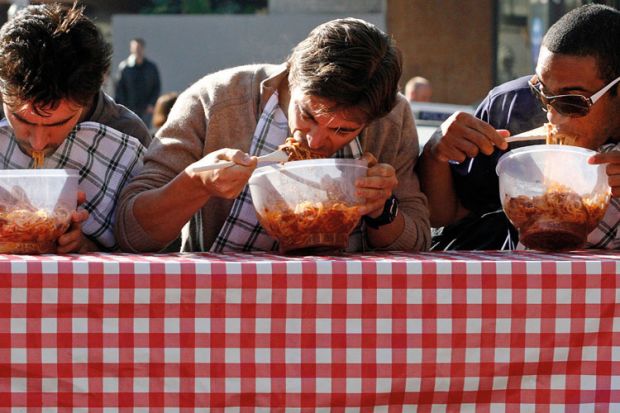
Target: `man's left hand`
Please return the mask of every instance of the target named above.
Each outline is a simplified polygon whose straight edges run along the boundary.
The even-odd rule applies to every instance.
[[[84,252],[91,250],[92,243],[83,235],[81,228],[82,223],[88,219],[89,213],[85,210],[79,208],[71,213],[71,221],[70,226],[66,233],[60,236],[58,239],[57,253],[60,254]],[[85,193],[79,190],[78,195],[78,206],[85,202]]]
[[[397,185],[398,181],[395,170],[390,164],[380,163],[369,168],[367,176],[358,180],[356,184],[357,188],[357,193],[360,198],[365,198],[366,202],[361,208],[361,215],[366,215],[375,218],[382,214],[386,200],[392,196],[393,190]]]

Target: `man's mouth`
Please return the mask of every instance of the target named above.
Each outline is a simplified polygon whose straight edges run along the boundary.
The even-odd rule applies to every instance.
[[[56,148],[46,147],[42,150],[38,151],[34,150],[31,146],[25,146],[19,142],[17,142],[18,148],[25,154],[30,157],[33,157],[33,154],[41,154],[41,153],[46,157],[50,156],[55,152]]]

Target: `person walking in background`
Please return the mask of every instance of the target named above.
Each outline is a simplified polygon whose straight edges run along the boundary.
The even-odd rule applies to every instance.
[[[415,101],[422,102],[430,102],[432,97],[432,86],[429,80],[423,77],[417,76],[410,79],[407,83],[405,89],[405,95],[408,101],[411,102]]]
[[[161,86],[159,72],[155,63],[145,57],[145,41],[140,38],[135,38],[130,41],[130,54],[127,59],[121,62],[119,66],[119,77],[116,85],[115,94],[116,101],[126,106],[140,116],[147,125],[151,125],[151,120],[155,104],[160,94]]]

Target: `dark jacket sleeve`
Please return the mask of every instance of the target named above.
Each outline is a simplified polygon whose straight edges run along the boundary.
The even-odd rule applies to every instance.
[[[487,122],[497,129],[507,129],[514,134],[540,126],[545,122],[546,117],[540,106],[530,91],[527,81],[530,76],[525,76],[495,87],[481,103],[475,112],[475,116]],[[482,214],[500,209],[499,186],[498,177],[495,170],[498,160],[506,152],[496,149],[493,154],[489,155],[480,154],[475,158],[466,159],[462,164],[452,165],[452,169],[456,192],[464,207],[478,214]]]

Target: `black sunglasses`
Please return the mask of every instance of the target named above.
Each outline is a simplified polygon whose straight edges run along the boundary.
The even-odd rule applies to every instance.
[[[576,94],[571,94],[551,96],[545,95],[542,90],[542,86],[536,74],[528,82],[530,88],[538,98],[546,112],[549,105],[561,115],[571,117],[582,117],[588,114],[591,106],[595,103],[609,90],[616,84],[620,82],[620,77],[615,79],[600,90],[588,98],[582,95]]]

